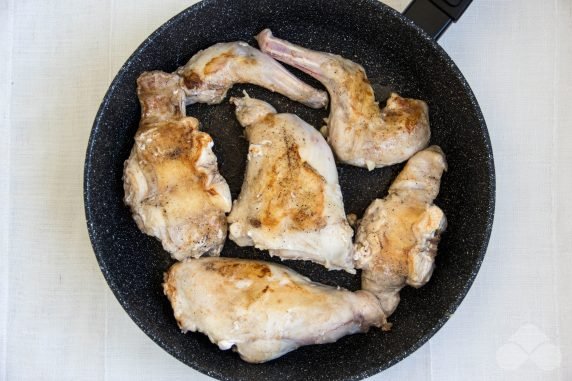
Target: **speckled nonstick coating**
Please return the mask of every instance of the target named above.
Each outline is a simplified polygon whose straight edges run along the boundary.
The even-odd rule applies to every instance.
[[[249,379],[312,380],[356,380],[378,373],[409,355],[429,339],[453,314],[472,284],[485,254],[493,220],[495,183],[492,151],[485,123],[473,94],[457,67],[437,44],[403,16],[375,0],[295,0],[283,1],[261,0],[207,0],[191,7],[170,20],[145,40],[120,70],[109,89],[96,117],[89,142],[85,166],[85,206],[89,233],[98,261],[108,283],[125,310],[147,335],[179,360],[204,373],[223,380]],[[243,362],[233,351],[221,351],[200,333],[180,333],[161,286],[163,273],[173,262],[158,241],[140,232],[123,202],[122,169],[130,151],[138,124],[140,110],[136,94],[136,79],[142,71],[157,69],[173,71],[199,50],[221,41],[245,40],[255,45],[253,36],[268,26],[277,36],[313,49],[340,54],[362,64],[373,81],[391,86],[404,96],[424,99],[429,103],[432,134],[431,143],[440,145],[447,155],[449,170],[444,177],[437,203],[446,213],[450,225],[441,242],[432,280],[422,289],[404,288],[400,305],[390,320],[395,324],[389,333],[374,329],[368,333],[348,336],[333,344],[304,347],[267,364],[254,365]],[[233,107],[226,101],[217,106],[193,105],[186,110],[202,122],[202,128],[213,136],[221,172],[228,181],[234,199],[238,195],[243,179],[248,144],[233,114]],[[388,186],[403,165],[371,171],[339,164],[339,174],[347,211],[361,215],[373,199],[385,196]],[[267,100],[281,112],[295,113],[318,128],[327,110],[312,110],[279,95],[253,86],[236,86],[229,95],[239,95],[245,88],[251,96]],[[287,265],[317,281],[354,290],[359,289],[360,277],[337,271],[327,271],[320,266],[301,261],[285,261]],[[228,239],[222,255],[280,261],[252,248],[240,248]],[[313,86],[320,86],[315,80],[294,71]]]

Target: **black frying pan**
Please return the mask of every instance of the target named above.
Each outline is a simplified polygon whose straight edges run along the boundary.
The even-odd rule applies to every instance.
[[[396,363],[420,347],[443,325],[459,305],[472,283],[484,257],[492,225],[494,204],[494,165],[487,129],[475,98],[462,75],[447,55],[431,37],[403,16],[375,0],[288,0],[206,0],[177,15],[151,35],[125,63],[111,85],[98,112],[89,142],[85,166],[85,207],[89,232],[96,256],[107,281],[124,309],[149,337],[181,361],[206,374],[221,379],[342,380],[370,376]],[[423,99],[429,103],[432,134],[431,144],[439,144],[447,155],[449,170],[444,177],[440,194],[436,202],[447,214],[449,225],[440,245],[437,266],[431,281],[421,289],[406,288],[401,292],[402,300],[391,320],[394,324],[390,333],[375,329],[366,334],[348,336],[333,344],[305,347],[263,365],[246,364],[230,351],[221,351],[202,334],[180,332],[161,286],[163,273],[173,262],[158,241],[140,232],[123,202],[122,169],[133,143],[140,113],[136,90],[136,79],[142,71],[157,69],[173,71],[199,50],[221,41],[245,40],[255,45],[253,36],[267,26],[276,36],[315,49],[340,54],[363,65],[371,79],[397,91],[403,96]],[[229,183],[233,197],[237,196],[242,182],[248,145],[228,101],[216,106],[191,105],[186,112],[201,121],[204,130],[213,136],[221,172]],[[383,197],[402,165],[371,171],[340,164],[338,168],[347,211],[361,216],[372,199]],[[281,96],[253,86],[235,86],[230,95],[238,95],[244,88],[252,96],[269,101],[281,112],[295,113],[316,127],[320,127],[327,110],[312,110]],[[357,290],[360,278],[340,271],[327,271],[320,266],[301,261],[286,261],[287,265],[316,281]],[[228,239],[222,255],[278,261],[252,248],[240,248]],[[438,35],[445,24],[434,19],[432,34]],[[296,71],[302,78],[316,87],[320,84]],[[408,11],[414,16],[415,8]]]

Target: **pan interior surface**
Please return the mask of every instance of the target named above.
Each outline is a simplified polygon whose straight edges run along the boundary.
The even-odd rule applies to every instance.
[[[279,2],[268,0],[206,0],[175,16],[142,44],[117,75],[97,115],[88,147],[85,171],[85,199],[89,233],[101,268],[112,290],[131,318],[156,342],[182,362],[213,377],[226,380],[244,379],[325,380],[359,379],[375,374],[406,357],[432,336],[456,309],[470,287],[483,259],[491,230],[494,205],[494,170],[489,138],[478,106],[463,77],[441,48],[399,14],[375,0],[316,1],[298,0]],[[256,46],[253,36],[268,26],[277,36],[313,49],[339,54],[363,65],[371,81],[390,87],[404,96],[422,99],[429,104],[432,135],[431,144],[439,144],[446,154],[449,168],[443,179],[440,193],[435,203],[443,209],[448,218],[448,228],[441,241],[432,280],[421,289],[404,288],[400,305],[390,320],[394,324],[390,333],[374,329],[367,333],[346,337],[333,344],[304,347],[266,364],[256,365],[245,363],[233,352],[220,350],[200,333],[180,333],[161,285],[164,272],[173,262],[157,240],[140,232],[123,202],[122,169],[131,149],[138,125],[140,110],[136,93],[136,78],[145,70],[174,71],[198,51],[218,42],[244,40]],[[248,144],[234,115],[234,109],[226,100],[220,106],[190,105],[186,114],[199,118],[203,129],[213,137],[221,173],[227,179],[234,199],[238,196],[244,175]],[[361,217],[366,207],[376,198],[384,197],[391,182],[403,166],[399,165],[372,171],[338,164],[339,175],[347,213],[354,213]],[[328,110],[314,110],[263,89],[240,84],[230,91],[229,96],[238,95],[245,89],[250,96],[270,102],[280,112],[294,113],[319,129]],[[286,265],[316,281],[357,290],[360,285],[360,278],[340,271],[328,271],[318,265],[302,261],[285,261]],[[281,261],[253,248],[240,248],[227,239],[222,256]],[[321,88],[319,83],[297,71],[289,68],[307,82]]]

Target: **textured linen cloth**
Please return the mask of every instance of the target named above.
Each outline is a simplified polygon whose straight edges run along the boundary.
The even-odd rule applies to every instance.
[[[172,358],[138,329],[119,305],[104,280],[93,253],[86,230],[82,194],[83,162],[91,125],[105,91],[123,62],[153,30],[195,1],[167,0],[161,2],[146,0],[56,1],[0,0],[0,265],[0,380],[206,380],[210,379]],[[497,171],[497,208],[489,251],[472,289],[450,321],[420,350],[371,380],[572,380],[572,292],[568,280],[572,265],[572,0],[480,0],[473,3],[458,23],[452,26],[439,41],[465,75],[480,102],[491,136]],[[386,1],[402,11],[407,1]]]

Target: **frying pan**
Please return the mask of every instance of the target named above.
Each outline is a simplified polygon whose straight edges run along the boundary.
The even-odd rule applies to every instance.
[[[223,380],[251,379],[324,380],[360,379],[378,373],[409,355],[429,339],[452,315],[468,291],[484,257],[492,225],[494,206],[494,164],[488,133],[479,107],[468,85],[459,70],[432,37],[401,14],[375,0],[290,0],[286,2],[269,0],[206,0],[187,9],[164,24],[141,45],[122,67],[112,83],[97,114],[87,149],[84,178],[85,208],[90,238],[102,272],[118,300],[137,325],[154,341],[178,359],[201,372]],[[163,274],[173,262],[157,240],[140,232],[123,202],[122,173],[123,163],[128,157],[138,125],[140,110],[136,93],[136,77],[145,70],[173,71],[199,50],[221,41],[245,40],[256,46],[253,36],[266,27],[270,27],[276,36],[315,49],[340,54],[363,65],[371,80],[399,92],[403,96],[423,99],[429,104],[432,134],[431,143],[440,145],[446,154],[449,166],[436,202],[447,215],[449,226],[441,241],[434,274],[430,282],[421,289],[406,288],[401,292],[402,300],[391,320],[394,324],[390,332],[373,329],[369,333],[348,336],[332,344],[304,347],[271,362],[258,365],[244,363],[233,351],[221,351],[202,334],[180,332],[161,286]],[[212,135],[221,173],[228,181],[233,198],[237,197],[243,179],[248,144],[228,102],[216,106],[191,105],[186,112],[201,121],[203,130]],[[347,213],[353,212],[360,216],[372,200],[385,196],[389,185],[403,164],[370,171],[339,164],[339,176]],[[313,110],[255,86],[241,85],[234,88],[229,95],[239,95],[242,90],[271,103],[281,112],[295,113],[316,127],[321,126],[327,110]],[[318,265],[303,261],[286,261],[286,265],[316,281],[355,290],[359,289],[360,278],[341,271],[328,271]],[[240,248],[228,239],[221,255],[279,261],[254,248]],[[432,29],[430,23],[425,27],[435,36],[443,31],[444,22]],[[292,70],[311,85],[321,87],[313,79]]]

